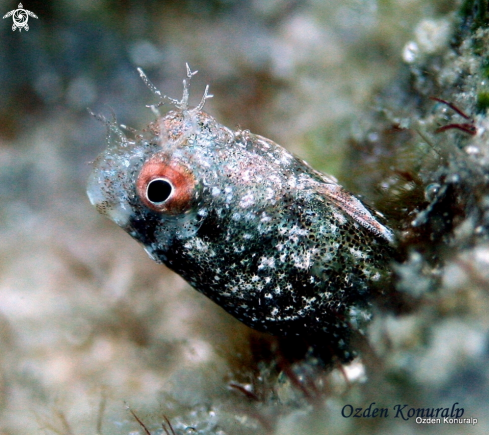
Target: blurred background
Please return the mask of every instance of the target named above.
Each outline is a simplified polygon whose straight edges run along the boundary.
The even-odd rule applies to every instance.
[[[199,412],[205,412],[208,433],[257,433],[254,421],[238,420],[234,413],[213,422],[212,403],[240,403],[225,386],[235,375],[237,359],[245,359],[248,330],[164,267],[153,263],[131,238],[91,208],[84,190],[91,162],[105,148],[105,127],[88,114],[87,108],[110,117],[113,111],[119,122],[140,130],[155,117],[145,105],[157,102],[135,71],[140,66],[163,93],[180,99],[186,63],[199,72],[192,80],[191,102],[197,104],[207,83],[214,98],[206,102],[206,110],[230,128],[240,127],[272,139],[310,162],[315,168],[334,174],[348,186],[348,175],[340,172],[348,136],[373,104],[372,95],[390,81],[402,63],[409,58],[409,41],[420,24],[448,17],[461,3],[447,0],[346,0],[339,2],[322,0],[214,0],[198,1],[26,0],[22,6],[39,17],[29,17],[29,31],[12,31],[11,16],[0,22],[0,434],[60,433],[74,435],[84,433],[115,434],[138,433],[141,429],[124,407],[126,403],[148,421],[167,415],[183,403],[193,408],[196,427]],[[17,0],[0,0],[0,16],[18,7]],[[285,416],[276,433],[290,433]]]

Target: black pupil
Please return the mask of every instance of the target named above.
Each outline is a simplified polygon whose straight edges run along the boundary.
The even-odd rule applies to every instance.
[[[147,199],[153,203],[159,203],[163,202],[167,200],[171,194],[172,190],[172,186],[167,180],[161,179],[157,179],[150,182],[147,189]]]

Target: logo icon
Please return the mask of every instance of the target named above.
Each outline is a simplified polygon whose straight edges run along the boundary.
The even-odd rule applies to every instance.
[[[13,24],[12,29],[14,32],[18,28],[20,33],[24,28],[26,32],[29,30],[28,21],[29,16],[37,19],[38,17],[33,12],[24,9],[22,3],[19,3],[18,8],[9,12],[3,16],[3,19],[7,18],[12,16],[13,20]]]

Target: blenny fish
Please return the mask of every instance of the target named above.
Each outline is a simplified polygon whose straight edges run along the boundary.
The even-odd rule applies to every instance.
[[[382,221],[382,217],[340,186],[335,178],[317,171],[273,141],[245,130],[234,131],[217,122],[213,117],[202,110],[208,95],[207,88],[200,104],[194,108],[188,106],[189,81],[184,80],[184,97],[179,101],[163,96],[139,69],[141,76],[150,89],[161,98],[159,104],[152,107],[158,118],[132,139],[127,138],[115,121],[105,121],[108,127],[107,149],[95,160],[88,184],[88,196],[94,206],[142,244],[151,258],[166,265],[180,275],[192,286],[251,328],[280,336],[301,336],[347,361],[354,355],[349,345],[350,331],[363,329],[370,318],[369,302],[371,289],[389,277],[389,264],[392,254],[393,233]],[[162,117],[157,108],[167,99],[175,108]],[[195,74],[187,67],[187,77]]]

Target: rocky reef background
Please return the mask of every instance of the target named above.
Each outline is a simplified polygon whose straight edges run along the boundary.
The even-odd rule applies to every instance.
[[[489,188],[488,169],[489,41],[487,1],[394,1],[350,0],[340,2],[268,0],[264,1],[95,1],[55,1],[23,3],[40,18],[29,18],[30,31],[12,31],[10,18],[0,23],[0,434],[145,434],[127,405],[153,435],[170,432],[167,417],[177,434],[265,434],[431,433],[488,433]],[[361,347],[361,357],[348,366],[323,371],[307,360],[281,366],[273,352],[274,340],[247,329],[162,266],[154,264],[134,241],[91,208],[84,191],[90,162],[105,146],[105,130],[85,110],[115,115],[121,123],[140,129],[154,118],[145,105],[156,101],[137,75],[136,67],[141,67],[164,94],[180,97],[186,62],[200,73],[192,80],[192,98],[197,104],[207,83],[215,96],[205,108],[225,125],[246,128],[275,140],[311,163],[316,168],[336,175],[345,186],[384,212],[399,235],[399,260],[393,267],[396,292],[375,300],[375,318]],[[343,418],[343,406],[368,407],[372,402],[391,409],[398,404],[416,408],[463,407],[465,417],[478,418],[478,425],[422,425],[396,418]],[[0,15],[18,7],[16,3],[2,1]]]

